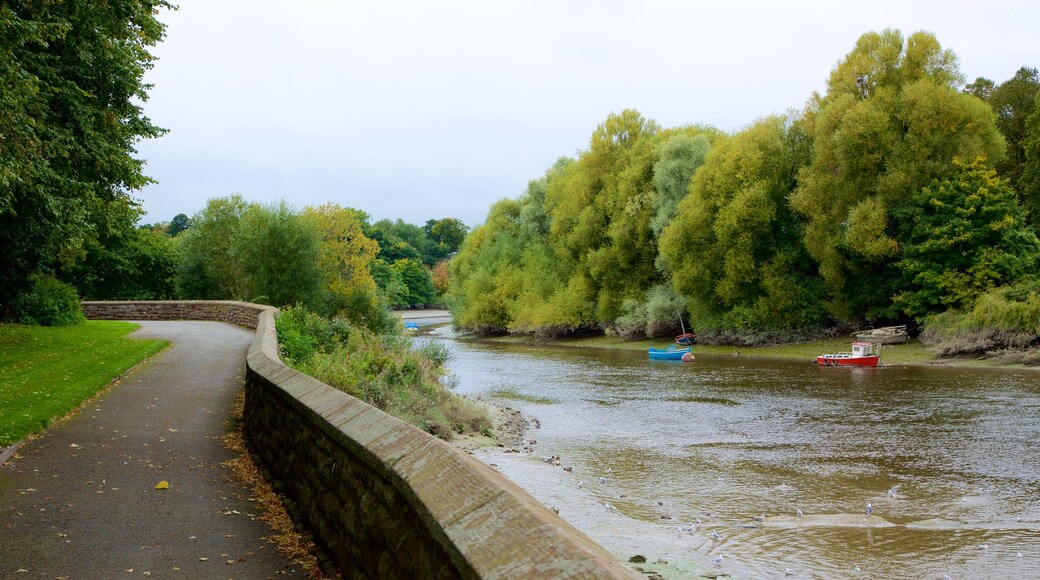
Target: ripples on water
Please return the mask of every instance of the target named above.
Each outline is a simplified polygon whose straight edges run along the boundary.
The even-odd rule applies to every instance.
[[[726,554],[721,570],[739,577],[781,576],[788,567],[799,577],[851,577],[858,565],[864,577],[961,577],[1040,578],[1040,373],[923,367],[875,369],[817,368],[808,363],[699,355],[696,364],[649,362],[643,353],[509,346],[448,341],[458,393],[490,397],[497,392],[552,400],[550,404],[519,400],[499,401],[540,419],[538,453],[560,455],[575,469],[565,486],[580,478],[590,483],[581,491],[587,504],[609,500],[623,514],[607,525],[579,518],[574,523],[612,550],[627,550],[632,542],[659,543],[672,558],[686,558],[711,568],[716,553]],[[882,528],[857,527],[869,501],[876,515],[897,526]],[[791,516],[790,526],[740,527],[762,513],[769,523]],[[682,539],[675,532],[678,523],[691,523],[699,517],[706,526]],[[638,531],[635,539],[625,537],[626,526]],[[710,530],[718,530],[723,540],[710,540]]]

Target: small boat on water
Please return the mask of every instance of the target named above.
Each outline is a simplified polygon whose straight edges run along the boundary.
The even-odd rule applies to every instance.
[[[404,329],[407,330],[414,330],[412,331],[419,330],[419,327],[420,328],[418,324],[414,322],[405,322],[404,325]]]
[[[834,354],[822,354],[815,359],[815,364],[824,366],[877,367],[880,361],[879,350],[879,344],[867,342],[854,342],[851,344],[852,352],[841,352]]]
[[[854,338],[858,341],[879,344],[900,344],[905,343],[908,339],[907,327],[904,325],[900,325],[860,331],[853,334]]]
[[[694,333],[684,333],[675,337],[675,342],[680,345],[687,346],[692,345],[695,341],[696,337]]]
[[[679,348],[675,346],[671,346],[666,349],[649,348],[648,352],[650,360],[670,360],[679,361],[683,360],[683,355],[690,354],[691,348],[688,346],[684,348]]]

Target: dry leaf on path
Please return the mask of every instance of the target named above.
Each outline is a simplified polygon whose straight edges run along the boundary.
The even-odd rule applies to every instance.
[[[162,480],[157,484],[155,485],[155,489],[160,490],[164,490],[169,488],[169,484],[167,480]]]

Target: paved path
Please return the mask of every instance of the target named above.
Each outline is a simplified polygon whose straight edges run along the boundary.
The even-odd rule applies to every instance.
[[[230,472],[220,464],[233,456],[221,445],[220,436],[231,428],[231,407],[245,377],[245,353],[254,333],[220,322],[144,322],[135,336],[169,339],[173,344],[73,418],[19,449],[21,457],[0,468],[0,578],[131,578],[137,576],[195,578],[261,578],[301,573],[277,553],[275,546],[260,539],[271,532],[265,523],[252,520],[257,511],[248,500],[249,491],[230,485]],[[162,492],[153,488],[164,479],[170,488]]]

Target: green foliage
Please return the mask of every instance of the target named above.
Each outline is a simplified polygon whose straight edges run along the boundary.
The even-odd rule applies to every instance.
[[[226,197],[209,199],[205,208],[197,213],[192,219],[194,227],[183,234],[179,247],[179,267],[177,279],[178,294],[184,299],[242,299],[246,297],[245,276],[242,263],[234,254],[234,248],[238,245],[232,242],[238,237],[242,219],[250,203],[238,194]]]
[[[1026,160],[1025,143],[1028,134],[1027,121],[1037,110],[1036,101],[1040,94],[1040,72],[1035,68],[1021,67],[1013,77],[993,89],[987,101],[996,116],[996,125],[1007,141],[1007,157],[996,166],[1000,175],[1014,184],[1018,183],[1022,176]]]
[[[677,292],[689,299],[697,328],[737,330],[804,328],[824,323],[818,306],[824,295],[817,281],[815,268],[802,246],[802,220],[788,208],[786,200],[793,188],[798,170],[806,163],[807,153],[799,127],[781,116],[764,119],[728,139],[718,141],[708,155],[703,168],[695,176],[688,196],[680,203],[675,220],[661,233],[661,253]]]
[[[166,232],[168,236],[173,237],[186,230],[192,226],[191,220],[184,213],[178,214],[171,220]]]
[[[675,334],[684,327],[679,317],[686,311],[686,300],[675,293],[670,284],[660,283],[652,287],[647,291],[645,299],[641,301],[632,299],[626,301],[623,306],[623,314],[616,319],[615,324],[619,335],[630,338],[648,337],[652,338]]]
[[[833,315],[846,320],[898,314],[891,298],[902,290],[896,262],[913,229],[907,223],[894,220],[926,185],[947,175],[954,159],[973,159],[982,156],[990,165],[1003,157],[1003,142],[988,106],[973,96],[955,90],[961,78],[954,53],[942,49],[932,34],[917,32],[905,40],[897,30],[863,34],[852,51],[831,72],[826,96],[814,96],[805,113],[804,126],[812,145],[812,161],[798,174],[798,186],[790,198],[790,206],[806,217],[804,244],[818,264],[831,298],[828,306]]]
[[[279,306],[299,303],[314,304],[322,279],[319,267],[320,249],[320,235],[315,224],[304,218],[283,200],[270,205],[251,204],[244,213],[236,235],[231,241],[233,256],[239,263],[244,276],[245,299]]]
[[[85,320],[77,291],[70,285],[62,282],[52,275],[36,274],[30,277],[30,290],[17,298],[13,306],[13,311],[19,314],[21,324],[49,326],[66,326],[78,324]]]
[[[574,159],[560,159],[517,200],[504,200],[491,207],[486,223],[472,231],[450,266],[448,299],[458,326],[480,332],[519,332],[554,336],[610,329],[626,336],[669,334],[683,307],[699,334],[737,343],[806,335],[830,323],[895,319],[968,303],[986,288],[1015,281],[1035,269],[1033,244],[1005,187],[990,183],[981,197],[962,188],[965,170],[978,178],[1004,158],[1004,140],[997,128],[1001,113],[1020,124],[1034,74],[1026,68],[1001,87],[981,77],[961,92],[957,58],[930,34],[887,31],[865,34],[829,74],[826,95],[814,94],[802,115],[766,118],[731,136],[703,126],[664,130],[630,109],[610,116],[594,130],[589,146]],[[1026,207],[1040,213],[1040,117],[1033,113],[1020,132],[1025,164],[1020,184]],[[944,209],[972,215],[960,221],[928,204],[948,194]],[[977,160],[969,172],[955,162]],[[996,116],[986,102],[1002,107]]]
[[[456,432],[479,432],[489,426],[487,414],[448,390],[442,383],[445,373],[443,366],[449,354],[442,345],[431,343],[414,346],[411,340],[395,335],[379,335],[365,329],[353,326],[341,319],[328,320],[302,308],[289,308],[282,311],[276,324],[283,357],[297,369],[406,421],[441,436],[451,436],[440,428],[446,425]]]
[[[653,179],[654,191],[652,202],[654,213],[651,223],[652,230],[658,237],[675,216],[679,202],[687,195],[694,172],[702,165],[711,147],[711,142],[705,134],[679,134],[661,143],[660,158],[654,167],[654,175]]]
[[[938,356],[976,356],[982,354],[1005,355],[1033,350],[1031,364],[1037,364],[1035,351],[1040,342],[1040,283],[1034,278],[1026,278],[1013,285],[992,289],[981,295],[970,307],[963,309],[952,309],[927,317],[924,322],[921,338]]]
[[[431,274],[421,263],[408,259],[402,259],[395,262],[391,267],[398,275],[407,292],[402,296],[405,307],[420,307],[432,305],[436,297]]]
[[[304,218],[283,201],[269,205],[246,202],[241,196],[233,196],[208,200],[206,207],[192,218],[194,226],[181,235],[179,249],[178,293],[184,298],[201,299],[230,299],[262,302],[280,306],[301,302],[310,303],[317,300],[321,277],[318,263],[320,255],[320,238],[315,223]]]
[[[0,447],[4,447],[45,428],[77,407],[131,367],[166,346],[166,341],[131,339],[125,336],[138,326],[132,323],[111,321],[88,321],[82,324],[58,328],[0,324]]]
[[[1022,141],[1023,154],[1025,159],[1023,166],[1023,172],[1018,184],[1023,207],[1028,211],[1028,217],[1036,232],[1040,233],[1040,93],[1034,100],[1034,111],[1027,121]]]
[[[979,295],[993,288],[1005,285],[1035,271],[1040,254],[1040,242],[1025,223],[1014,192],[1004,180],[977,160],[970,163],[954,162],[955,171],[948,177],[934,182],[915,196],[914,205],[905,219],[913,222],[912,232],[907,241],[899,265],[909,279],[908,288],[896,297],[896,302],[908,315],[919,318],[949,309],[967,309]]]
[[[61,277],[76,287],[86,300],[150,300],[171,299],[175,297],[175,279],[177,271],[176,251],[174,241],[161,232],[146,226],[134,227],[132,223],[125,223],[89,245],[84,259],[62,273]]]
[[[84,0],[67,0],[63,2],[19,2],[0,5],[0,180],[0,267],[5,281],[0,286],[0,319],[16,316],[11,309],[17,297],[30,289],[33,274],[57,270],[81,258],[85,248],[105,232],[108,216],[137,206],[130,193],[150,182],[142,173],[142,161],[133,157],[139,139],[157,137],[164,132],[143,115],[141,103],[147,99],[148,86],[142,80],[153,59],[147,50],[162,39],[165,27],[155,18],[159,8],[170,7],[166,1],[131,0],[98,4]]]

